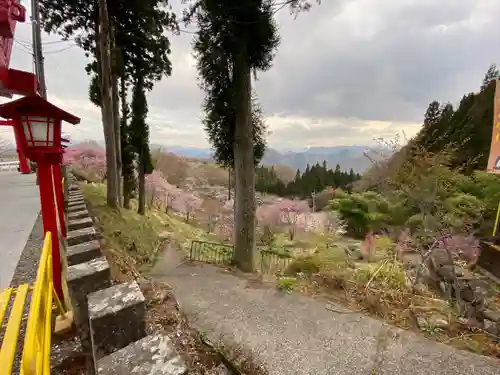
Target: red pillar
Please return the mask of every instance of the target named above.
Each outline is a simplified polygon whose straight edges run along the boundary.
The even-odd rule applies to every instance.
[[[66,226],[64,212],[64,194],[62,186],[62,181],[61,166],[58,162],[52,166],[53,174],[53,182],[55,189],[55,197],[57,204],[57,209],[62,237],[66,239]]]
[[[38,161],[38,170],[40,197],[44,232],[52,232],[52,253],[53,277],[54,287],[59,298],[62,302],[64,300],[61,280],[62,276],[58,230],[54,189],[52,167],[48,159],[43,154]]]
[[[16,144],[16,150],[18,155],[20,172],[24,174],[28,174],[31,172],[30,169],[27,158],[26,157],[21,146],[20,145],[20,140],[19,131],[22,131],[17,126],[13,126]]]

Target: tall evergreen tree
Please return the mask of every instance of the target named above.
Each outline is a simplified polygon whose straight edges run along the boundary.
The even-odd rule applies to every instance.
[[[439,120],[441,115],[441,108],[442,110],[440,103],[437,101],[432,101],[429,105],[426,111],[424,121],[424,128],[429,128],[436,124]]]
[[[230,144],[233,150],[235,175],[235,251],[234,260],[237,266],[245,271],[254,271],[255,219],[255,182],[254,167],[255,163],[254,150],[254,128],[252,120],[252,103],[251,72],[270,68],[274,50],[278,44],[278,36],[270,1],[250,0],[241,1],[236,4],[232,1],[201,0],[195,2],[190,14],[196,13],[199,30],[195,44],[199,65],[198,70],[204,84],[210,88],[207,93],[213,97],[207,100],[209,106],[216,108],[227,108],[227,112],[234,113],[234,130],[216,131],[229,141],[218,144]],[[225,60],[226,66],[222,68],[220,60]],[[223,81],[223,87],[219,87],[218,80]],[[222,54],[224,58],[213,58]],[[210,112],[209,107],[205,106],[205,111]]]
[[[148,107],[146,98],[144,80],[143,76],[139,73],[133,93],[131,109],[130,134],[130,141],[131,145],[138,156],[138,197],[139,195],[138,214],[145,214],[145,175],[152,173],[153,169],[149,145],[149,128],[146,122],[148,111]]]
[[[500,78],[500,73],[495,64],[492,64],[488,69],[483,80],[482,86],[481,87],[481,91],[483,91],[487,88],[491,81],[495,80],[499,78]]]
[[[129,189],[125,186],[131,177],[127,174],[133,166],[130,155],[123,155],[128,135],[120,133],[128,128],[123,118],[128,116],[125,112],[127,100],[126,95],[127,89],[136,81],[137,75],[135,68],[138,62],[142,62],[145,70],[143,71],[144,87],[149,91],[155,82],[171,74],[170,51],[170,42],[164,31],[177,31],[178,27],[175,15],[170,9],[168,0],[131,0],[126,2],[114,0],[107,0],[107,9],[111,23],[112,39],[112,79],[113,105],[116,121],[114,135],[119,138],[114,141],[117,155],[122,157],[114,163],[108,160],[108,164],[117,168],[120,164],[123,176],[124,196]],[[91,59],[85,70],[91,75],[89,97],[94,104],[101,106],[100,87],[99,52],[97,48],[99,26],[98,22],[99,10],[97,0],[78,0],[74,1],[56,0],[40,0],[42,24],[46,32],[56,32],[65,39],[73,38],[76,44],[82,48]],[[122,103],[121,121],[119,117],[119,96]],[[126,85],[118,90],[118,81]]]

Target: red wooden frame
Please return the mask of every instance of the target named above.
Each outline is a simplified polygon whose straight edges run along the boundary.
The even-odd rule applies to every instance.
[[[38,85],[36,77],[33,73],[18,70],[10,68],[10,61],[14,39],[15,30],[17,22],[25,22],[26,18],[26,9],[20,4],[18,0],[0,0],[0,96],[11,98],[13,94],[26,95],[36,95],[38,92]]]

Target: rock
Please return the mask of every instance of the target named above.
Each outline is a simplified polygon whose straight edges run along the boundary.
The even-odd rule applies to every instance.
[[[425,318],[421,316],[417,316],[417,324],[420,329],[423,329],[429,326],[428,322]]]
[[[437,271],[438,276],[447,281],[451,281],[455,280],[454,266],[452,265],[442,265]]]
[[[221,363],[220,365],[213,369],[208,372],[207,375],[231,375],[233,374],[225,365]]]
[[[499,323],[500,323],[500,312],[498,311],[491,310],[487,309],[482,312],[482,314],[484,318],[485,319]]]
[[[498,336],[500,335],[500,326],[498,322],[491,321],[486,319],[484,322],[484,330],[489,333],[493,335]]]
[[[445,282],[445,281],[441,281],[440,280],[439,285],[441,291],[444,295],[448,295],[449,292],[448,287],[448,283]]]
[[[431,318],[429,320],[429,325],[443,329],[447,329],[449,327],[449,323],[447,319],[444,317],[440,315],[434,315],[436,316],[431,316]]]

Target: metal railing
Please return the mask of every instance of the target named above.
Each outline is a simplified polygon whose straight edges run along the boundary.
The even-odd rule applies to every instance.
[[[260,249],[260,269],[261,273],[266,274],[271,274],[280,273],[284,272],[287,267],[292,262],[293,258],[291,254],[285,251],[280,251],[269,249]]]
[[[11,288],[3,290],[0,294],[0,323],[4,318],[12,297],[14,298],[5,328],[5,333],[0,352],[0,366],[2,374],[11,374],[15,361],[20,333],[21,324],[24,314],[26,301],[31,290],[31,302],[27,317],[27,321],[22,352],[20,375],[50,375],[50,369],[52,325],[53,307],[54,303],[59,316],[64,315],[65,311],[56,293],[53,285],[52,260],[52,233],[46,232],[35,283],[32,288],[27,284],[20,285],[17,289]]]
[[[22,367],[21,374],[26,375],[50,375],[50,369],[52,322],[53,302],[59,314],[64,316],[65,311],[55,291],[53,283],[52,256],[52,234],[47,232],[45,238],[36,280],[34,286],[28,318],[22,358]]]
[[[192,240],[190,249],[189,260],[213,264],[229,265],[233,263],[234,251],[233,245],[220,243]],[[256,260],[257,266],[261,273],[270,274],[281,272],[283,272],[293,259],[292,255],[285,251],[280,251],[264,248],[257,248]]]
[[[0,171],[14,171],[18,169],[19,167],[19,161],[13,160],[15,161],[6,161],[0,162]]]
[[[191,243],[189,260],[199,261],[207,263],[228,265],[232,263],[234,250],[232,245],[194,240]]]
[[[12,296],[14,296],[14,300],[12,306],[5,328],[5,332],[0,352],[0,365],[2,370],[2,374],[11,374],[15,358],[16,350],[19,337],[21,324],[24,311],[24,306],[30,289],[28,284],[22,284],[16,289],[10,288],[3,290],[0,294],[0,322],[3,320],[9,305]]]

